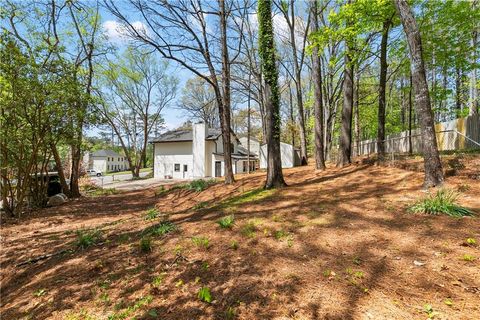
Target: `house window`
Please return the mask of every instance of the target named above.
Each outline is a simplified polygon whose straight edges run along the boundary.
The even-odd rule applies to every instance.
[[[234,145],[232,142],[230,145],[230,149],[231,153],[234,153]]]
[[[180,172],[180,164],[174,164],[174,171],[176,172]]]
[[[184,164],[183,167],[183,172],[187,172],[188,170],[188,165]]]
[[[118,158],[118,161],[120,161],[120,158]]]

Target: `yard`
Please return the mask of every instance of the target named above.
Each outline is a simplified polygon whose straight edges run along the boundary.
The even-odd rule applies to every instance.
[[[238,176],[236,185],[214,184],[199,192],[181,186],[170,190],[159,187],[99,197],[85,197],[61,207],[41,210],[19,220],[3,220],[1,234],[1,276],[2,288],[1,313],[3,319],[176,319],[427,319],[480,319],[480,220],[476,217],[457,218],[407,213],[407,207],[426,194],[421,188],[423,173],[397,168],[370,165],[366,160],[339,170],[331,166],[325,172],[315,172],[312,165],[285,170],[288,187],[274,191],[261,190],[264,172]],[[472,155],[456,158],[462,165],[446,182],[447,188],[457,191],[462,205],[480,215],[480,157]],[[59,253],[37,262],[18,265],[33,258],[52,253]]]

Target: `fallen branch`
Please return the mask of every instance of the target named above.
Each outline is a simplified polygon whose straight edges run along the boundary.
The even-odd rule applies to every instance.
[[[32,258],[26,261],[24,261],[15,265],[17,267],[29,264],[32,264],[42,260],[48,259],[48,258],[63,254],[71,250],[69,249],[64,249],[62,250],[54,253],[42,255],[34,258]]]

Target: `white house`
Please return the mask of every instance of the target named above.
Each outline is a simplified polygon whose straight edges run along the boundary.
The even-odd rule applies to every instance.
[[[282,168],[291,168],[295,166],[299,166],[301,163],[299,152],[293,145],[281,142],[280,144],[281,156]],[[264,169],[267,168],[267,145],[265,144],[260,147],[260,168]]]
[[[254,154],[258,157],[260,154],[260,142],[254,138],[250,137],[250,139],[247,138],[247,136],[243,136],[239,138],[240,143],[246,150],[248,145],[248,140],[250,140],[250,152]]]
[[[98,150],[98,151],[87,153],[84,158],[85,165],[88,170],[94,169],[103,173],[115,171],[124,171],[129,169],[128,162],[125,157],[112,150]]]
[[[167,132],[152,140],[154,147],[154,177],[161,179],[191,179],[209,177],[219,177],[224,175],[224,164],[223,141],[221,131],[218,129],[207,128],[204,123],[196,123],[189,129],[175,130]],[[248,167],[247,152],[240,144],[236,136],[232,133],[231,137],[232,159],[233,169],[234,173],[246,172]],[[250,159],[251,172],[255,167],[255,162],[258,158],[251,154]]]

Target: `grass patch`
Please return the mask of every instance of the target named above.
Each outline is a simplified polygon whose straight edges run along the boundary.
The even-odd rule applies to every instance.
[[[203,209],[208,207],[209,203],[208,201],[202,201],[204,202],[200,202],[196,204],[196,205],[192,207],[192,209],[197,210]]]
[[[456,202],[458,195],[453,191],[445,189],[439,189],[435,194],[429,195],[415,203],[414,205],[409,208],[409,212],[420,213],[424,213],[434,215],[444,214],[450,216],[455,217],[470,216],[474,215],[472,211],[457,204]]]
[[[162,236],[177,230],[177,226],[171,222],[169,221],[164,221],[147,228],[142,232],[144,235],[155,236]]]
[[[234,222],[234,216],[232,215],[228,215],[218,220],[217,223],[221,228],[225,229],[229,229],[233,228]]]
[[[264,200],[273,196],[276,192],[276,190],[272,189],[267,190],[262,188],[257,188],[259,189],[254,189],[239,195],[227,199],[219,204],[220,209],[221,208],[234,207],[240,205],[257,201]]]
[[[208,249],[210,245],[209,240],[207,237],[198,236],[200,237],[193,237],[191,238],[194,245],[199,246],[197,247],[202,247],[206,249]]]
[[[78,248],[85,249],[101,241],[101,230],[97,229],[93,229],[95,230],[77,230],[76,232],[77,236],[76,245]]]
[[[157,218],[159,214],[158,210],[156,208],[152,208],[146,211],[144,219],[147,220],[153,220]]]
[[[149,295],[148,296],[140,298],[132,305],[128,307],[124,310],[120,312],[112,314],[113,315],[108,316],[108,320],[121,320],[125,319],[132,318],[131,316],[138,310],[145,306],[149,305],[153,300],[153,296]]]
[[[252,238],[255,237],[256,231],[258,231],[258,227],[257,229],[258,224],[256,221],[250,220],[242,227],[241,232],[244,236]]]

